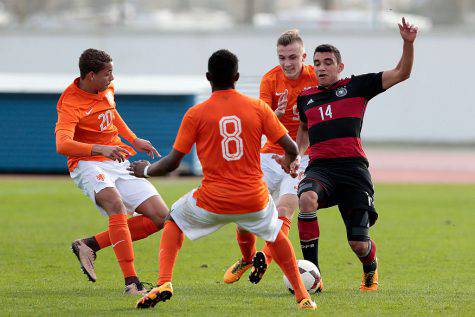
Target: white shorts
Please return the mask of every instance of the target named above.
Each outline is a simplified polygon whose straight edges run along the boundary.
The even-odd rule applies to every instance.
[[[309,156],[305,155],[301,157],[301,163],[299,169],[299,176],[293,179],[289,174],[285,173],[281,166],[271,157],[276,154],[268,153],[261,153],[261,166],[264,174],[263,178],[267,185],[270,193],[276,198],[282,196],[286,194],[290,194],[297,195],[298,185],[302,177],[303,172],[304,172],[308,165],[309,160]]]
[[[82,190],[84,194],[90,198],[100,212],[107,217],[106,211],[95,202],[95,194],[105,188],[112,187],[117,189],[125,206],[131,215],[139,205],[146,200],[151,197],[158,194],[157,190],[150,182],[145,179],[136,177],[129,174],[127,168],[130,164],[129,160],[121,163],[114,161],[106,161],[102,162],[94,161],[80,161],[77,166],[70,174],[75,184]]]
[[[229,223],[235,223],[247,231],[252,233],[266,241],[273,242],[276,238],[283,222],[278,217],[278,213],[271,196],[269,196],[269,202],[265,209],[260,211],[243,214],[219,214],[211,212],[197,206],[195,197],[193,198],[194,189],[175,202],[171,208],[170,215],[178,226],[190,240],[195,240],[215,232],[223,226]]]

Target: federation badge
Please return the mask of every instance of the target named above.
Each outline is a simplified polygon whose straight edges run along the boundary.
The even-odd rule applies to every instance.
[[[337,89],[336,92],[336,96],[338,97],[342,97],[346,95],[347,94],[347,90],[346,87],[341,87]]]

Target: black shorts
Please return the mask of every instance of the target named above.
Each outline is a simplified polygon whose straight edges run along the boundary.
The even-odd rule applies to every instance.
[[[367,220],[370,227],[376,222],[378,215],[374,206],[374,190],[366,159],[339,159],[317,160],[312,162],[305,171],[304,176],[299,184],[298,191],[298,196],[307,191],[313,191],[317,193],[318,197],[318,209],[326,208],[338,205],[341,214],[346,224],[349,220],[351,213],[355,210],[368,212]],[[355,222],[355,218],[350,222]]]

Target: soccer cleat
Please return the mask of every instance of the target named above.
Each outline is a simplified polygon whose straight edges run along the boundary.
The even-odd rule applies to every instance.
[[[255,284],[259,283],[265,273],[267,269],[266,257],[264,253],[260,251],[258,251],[254,256],[252,264],[252,268],[250,273],[249,276],[249,281],[254,284]]]
[[[137,283],[132,283],[128,285],[125,286],[124,295],[143,295],[147,294],[147,291],[140,281],[137,285]]]
[[[153,307],[159,302],[164,302],[172,297],[173,293],[173,288],[171,282],[167,282],[159,286],[154,288],[144,296],[137,301],[136,308],[140,309]]]
[[[318,287],[316,291],[316,293],[320,293],[323,292],[324,288],[323,280],[321,276],[320,278],[320,281]]]
[[[93,263],[96,258],[96,252],[89,247],[80,239],[73,241],[71,246],[71,250],[76,256],[80,264],[82,271],[88,278],[90,282],[95,282],[97,278],[94,268],[94,263]]]
[[[366,273],[363,273],[362,282],[360,287],[360,291],[374,291],[378,290],[378,270],[376,269],[375,271],[371,271]]]
[[[317,304],[310,298],[305,298],[298,303],[299,309],[308,310],[316,310],[317,308]]]
[[[224,275],[223,279],[225,283],[230,284],[238,281],[241,277],[248,269],[252,267],[252,262],[246,262],[241,259],[234,264],[230,267],[227,270]]]

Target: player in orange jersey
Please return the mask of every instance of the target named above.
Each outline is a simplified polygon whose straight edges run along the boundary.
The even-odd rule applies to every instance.
[[[300,120],[297,108],[297,97],[304,90],[318,84],[313,65],[304,65],[306,56],[303,41],[299,34],[298,30],[289,30],[281,35],[277,41],[277,53],[279,64],[264,75],[260,85],[260,99],[269,104],[283,124],[288,130],[291,137],[296,140]],[[299,177],[294,177],[284,172],[280,166],[273,158],[277,155],[282,155],[284,152],[281,146],[268,139],[261,151],[261,162],[265,180],[271,193],[275,197],[279,217],[283,222],[282,231],[288,236],[294,212],[298,205],[297,189],[300,177],[308,164],[309,159],[305,146],[300,154],[300,168],[296,171]],[[251,261],[255,251],[255,248],[252,253],[242,252],[243,257],[230,267],[229,267],[224,276],[224,282],[233,283],[240,279],[244,272],[251,267]],[[249,250],[248,245],[253,245],[256,237],[238,228],[237,233],[237,240],[242,250]],[[260,259],[266,267],[272,259],[268,248],[264,247],[262,251],[255,254]],[[258,283],[263,275],[251,270],[249,278],[252,283]],[[305,237],[299,237],[303,240],[313,240],[308,243],[318,243],[318,234],[316,240]],[[310,232],[318,232],[318,222],[311,223],[315,229]],[[305,221],[308,214],[299,215],[299,224],[301,217]]]
[[[81,54],[79,61],[80,75],[62,94],[57,104],[58,118],[55,131],[57,152],[68,157],[68,167],[73,181],[93,202],[101,212],[109,217],[109,229],[91,237],[74,241],[71,248],[79,261],[82,269],[92,283],[97,281],[93,263],[96,257],[96,250],[112,245],[125,279],[125,294],[143,294],[147,292],[137,277],[134,267],[134,256],[132,241],[142,239],[160,230],[168,213],[168,208],[152,184],[145,180],[131,176],[127,170],[129,163],[127,158],[135,154],[134,147],[137,151],[145,152],[152,157],[159,154],[149,141],[139,138],[130,130],[117,112],[114,96],[112,59],[106,52],[89,48]],[[142,215],[128,219],[126,214],[135,212]],[[132,144],[133,148],[123,143],[119,135]]]
[[[266,135],[269,140],[280,145],[284,150],[283,166],[289,172],[291,163],[296,159],[298,152],[297,146],[271,109],[263,101],[254,99],[240,93],[233,88],[239,77],[237,56],[226,50],[219,50],[209,58],[207,78],[210,81],[213,93],[208,100],[189,109],[184,117],[172,150],[166,157],[151,165],[146,161],[133,162],[130,167],[133,174],[140,177],[165,174],[175,169],[195,143],[198,156],[202,164],[204,177],[201,186],[185,195],[172,206],[169,220],[165,224],[159,251],[159,271],[158,286],[137,302],[137,308],[147,308],[155,306],[158,302],[167,300],[174,294],[171,283],[174,264],[185,235],[192,240],[208,235],[228,223],[234,222],[246,230],[264,239],[275,260],[292,283],[299,307],[303,309],[315,309],[316,305],[311,299],[301,280],[292,246],[287,238],[280,230],[282,222],[278,217],[276,208],[265,184],[260,164],[261,135]],[[254,268],[259,271],[261,267]]]

